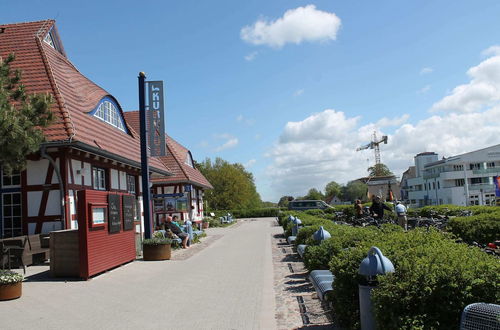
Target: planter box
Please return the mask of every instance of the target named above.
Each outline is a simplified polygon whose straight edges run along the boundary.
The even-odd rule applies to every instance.
[[[17,299],[17,298],[21,297],[22,293],[22,282],[17,282],[19,283],[7,284],[0,284],[0,301],[5,300]]]
[[[169,244],[161,244],[159,245],[143,245],[143,259],[146,261],[150,261],[169,260],[171,257],[171,245]]]
[[[203,230],[204,229],[208,229],[209,228],[209,224],[211,223],[208,222],[203,222],[202,225]]]

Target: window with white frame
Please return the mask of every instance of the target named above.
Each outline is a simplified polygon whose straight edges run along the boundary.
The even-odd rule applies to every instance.
[[[95,112],[94,116],[119,129],[125,132],[124,124],[119,113],[119,111],[113,103],[109,101],[105,100],[100,104]]]
[[[19,171],[14,171],[9,175],[2,171],[2,179],[1,186],[4,188],[16,187],[20,187],[21,183],[21,176]]]
[[[463,171],[463,165],[453,165],[453,170],[456,171]]]
[[[465,184],[465,179],[455,179],[455,186],[464,186]]]
[[[53,38],[51,33],[50,32],[48,33],[47,34],[44,39],[44,42],[51,46],[51,47],[55,49],[56,48],[55,45]]]
[[[136,177],[132,175],[128,175],[127,173],[127,191],[132,194],[135,194],[136,192]]]
[[[194,168],[194,166],[192,158],[190,153],[188,152],[185,160],[185,164],[186,164],[191,167]]]
[[[495,168],[495,162],[488,162],[487,164],[487,168]]]
[[[92,168],[93,176],[93,188],[96,190],[106,190],[106,170],[101,168],[94,167]]]
[[[3,227],[2,237],[13,237],[22,235],[22,218],[21,214],[22,210],[21,203],[21,192],[14,192],[10,193],[2,193],[2,209]]]

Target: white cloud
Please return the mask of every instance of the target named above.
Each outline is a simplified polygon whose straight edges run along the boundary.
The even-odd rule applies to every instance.
[[[335,40],[339,29],[341,25],[341,20],[333,13],[317,10],[314,4],[303,7],[287,10],[282,17],[273,21],[269,21],[263,18],[256,21],[253,25],[243,27],[240,32],[241,39],[254,45],[266,45],[275,48],[281,48],[287,43],[300,44],[305,41],[312,42],[322,42],[330,40]]]
[[[240,114],[236,117],[236,121],[240,123],[247,124],[245,125],[251,126],[255,124],[255,120],[250,118],[247,118]]]
[[[424,94],[428,92],[431,88],[431,86],[429,85],[427,85],[425,86],[416,92],[419,94]]]
[[[294,96],[296,97],[300,96],[304,93],[304,89],[301,89],[297,90],[294,92]]]
[[[239,142],[238,138],[226,133],[221,134],[215,135],[215,138],[225,140],[225,142],[214,149],[217,153],[218,152],[237,146]]]
[[[500,54],[486,59],[478,65],[471,68],[466,73],[471,79],[469,83],[457,86],[453,89],[451,93],[433,105],[431,111],[469,112],[479,111],[488,106],[492,106],[500,101]],[[490,54],[491,46],[488,51]]]
[[[323,187],[332,180],[342,183],[367,175],[367,167],[374,163],[374,152],[370,149],[356,152],[356,148],[370,142],[373,131],[377,130],[377,136],[389,135],[388,145],[381,145],[381,159],[398,177],[412,164],[415,154],[425,151],[435,151],[441,156],[450,156],[500,143],[498,124],[490,118],[500,118],[500,104],[484,112],[435,115],[413,124],[407,123],[408,115],[392,119],[384,118],[375,123],[359,126],[359,117],[348,117],[342,111],[326,110],[318,114],[314,114],[299,122],[288,122],[284,128],[279,140],[267,154],[273,163],[266,169],[267,180],[269,180],[276,199],[284,195],[303,195],[312,187]],[[392,134],[378,130],[378,127],[397,125]]]
[[[251,53],[246,55],[245,57],[244,55],[244,59],[247,61],[252,61],[256,58],[259,53],[260,52],[255,51]]]
[[[248,161],[244,164],[243,164],[246,169],[247,167],[247,169],[251,167],[256,163],[256,159],[251,159]]]
[[[484,56],[493,56],[500,55],[500,45],[496,45],[492,46],[483,51],[482,54]]]
[[[283,133],[280,137],[280,142],[284,143],[309,141],[328,140],[326,141],[336,140],[344,136],[345,132],[353,128],[357,123],[359,117],[350,118],[346,118],[344,113],[329,109],[320,113],[314,114],[300,122],[288,122],[285,127]]]
[[[421,69],[420,74],[421,75],[432,73],[434,71],[433,68],[427,67],[425,67]]]

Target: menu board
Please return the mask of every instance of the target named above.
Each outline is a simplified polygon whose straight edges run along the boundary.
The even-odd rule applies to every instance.
[[[115,194],[109,194],[108,197],[108,229],[109,233],[115,233],[120,231],[121,229],[121,217],[120,200],[120,196]]]
[[[135,200],[134,196],[128,195],[123,195],[122,201],[123,215],[123,229],[126,230],[132,230],[134,225],[135,211]]]

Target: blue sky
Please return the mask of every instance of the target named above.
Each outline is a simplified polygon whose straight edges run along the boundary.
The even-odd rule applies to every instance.
[[[264,200],[277,201],[281,195],[304,195],[310,187],[321,189],[332,180],[342,183],[366,175],[366,168],[374,162],[371,151],[354,152],[357,146],[368,143],[373,132],[389,135],[389,144],[382,147],[382,159],[398,176],[412,163],[415,153],[434,150],[445,157],[499,143],[499,128],[491,121],[499,115],[500,83],[500,43],[500,2],[496,0],[470,1],[142,1],[89,1],[82,2],[56,1],[22,1],[1,3],[0,22],[7,23],[54,18],[69,58],[81,72],[115,96],[125,110],[137,109],[137,73],[144,70],[150,80],[165,80],[167,132],[191,150],[195,159],[221,157],[229,161],[245,164],[255,176],[258,190]]]

